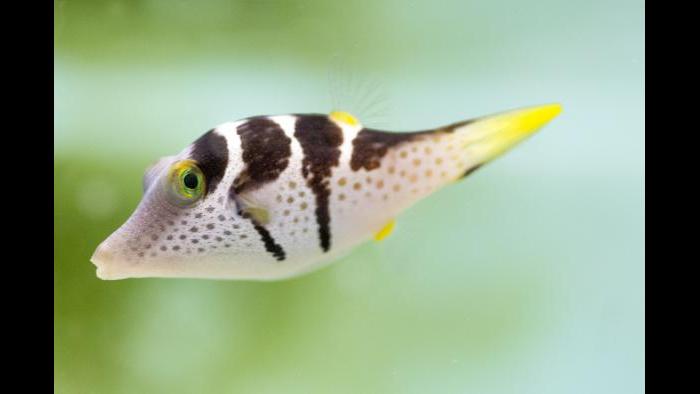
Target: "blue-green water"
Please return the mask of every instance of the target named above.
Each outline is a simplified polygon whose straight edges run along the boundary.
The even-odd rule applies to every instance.
[[[644,391],[644,5],[642,1],[616,2],[401,2],[214,2],[117,1],[105,3],[57,1],[55,23],[55,261],[54,328],[55,390],[61,393],[325,392],[634,393]],[[422,129],[510,108],[555,101],[562,102],[565,111],[545,129],[507,155],[422,202],[398,218],[396,231],[383,243],[367,243],[335,265],[299,279],[274,283],[150,279],[104,282],[97,279],[89,257],[97,244],[126,219],[139,200],[142,170],[157,157],[174,153],[216,124],[252,115],[298,112],[326,112],[337,106],[354,111],[366,125],[397,130]]]

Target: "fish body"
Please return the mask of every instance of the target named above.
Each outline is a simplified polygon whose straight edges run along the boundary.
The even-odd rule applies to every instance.
[[[177,155],[162,158],[147,170],[143,179],[144,195],[137,209],[125,223],[98,247],[92,258],[101,279],[120,279],[132,277],[183,277],[225,279],[275,280],[293,277],[315,270],[337,259],[368,239],[383,239],[392,231],[396,216],[413,204],[449,184],[461,179],[532,134],[560,112],[560,105],[553,104],[512,111],[456,123],[425,131],[397,133],[366,128],[357,119],[346,113],[259,116],[222,124],[209,131]]]

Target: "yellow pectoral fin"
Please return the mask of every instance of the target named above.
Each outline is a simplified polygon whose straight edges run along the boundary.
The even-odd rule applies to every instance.
[[[268,224],[270,221],[270,214],[269,210],[259,204],[248,196],[244,194],[238,196],[237,201],[240,205],[241,210],[246,213],[259,224],[264,225]]]
[[[375,234],[374,239],[376,241],[381,241],[392,233],[394,229],[395,225],[395,220],[393,219],[387,223],[384,227]]]
[[[270,219],[269,211],[267,209],[259,207],[249,207],[244,210],[257,222],[262,225],[265,225],[269,223]]]

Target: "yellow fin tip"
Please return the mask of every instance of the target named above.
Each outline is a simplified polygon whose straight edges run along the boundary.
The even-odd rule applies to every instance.
[[[375,234],[374,239],[376,241],[381,241],[391,234],[393,232],[395,225],[395,221],[396,220],[392,219],[381,229]]]
[[[343,111],[332,111],[329,116],[333,120],[340,123],[344,123],[353,126],[359,125],[359,121],[355,117],[348,113]]]

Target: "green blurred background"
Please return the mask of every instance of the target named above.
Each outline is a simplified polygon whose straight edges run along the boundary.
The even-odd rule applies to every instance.
[[[55,391],[61,393],[276,393],[280,392],[635,393],[644,392],[644,144],[644,1],[353,1],[78,1],[55,1],[54,114],[54,329]],[[561,101],[565,112],[545,129],[507,155],[422,202],[399,218],[396,231],[385,242],[365,244],[344,260],[306,277],[275,283],[148,279],[107,282],[97,279],[89,258],[98,243],[126,219],[140,199],[142,170],[156,158],[177,152],[215,124],[253,115],[298,112],[326,112],[335,108],[354,111],[367,126],[401,131],[427,128],[509,108]]]

